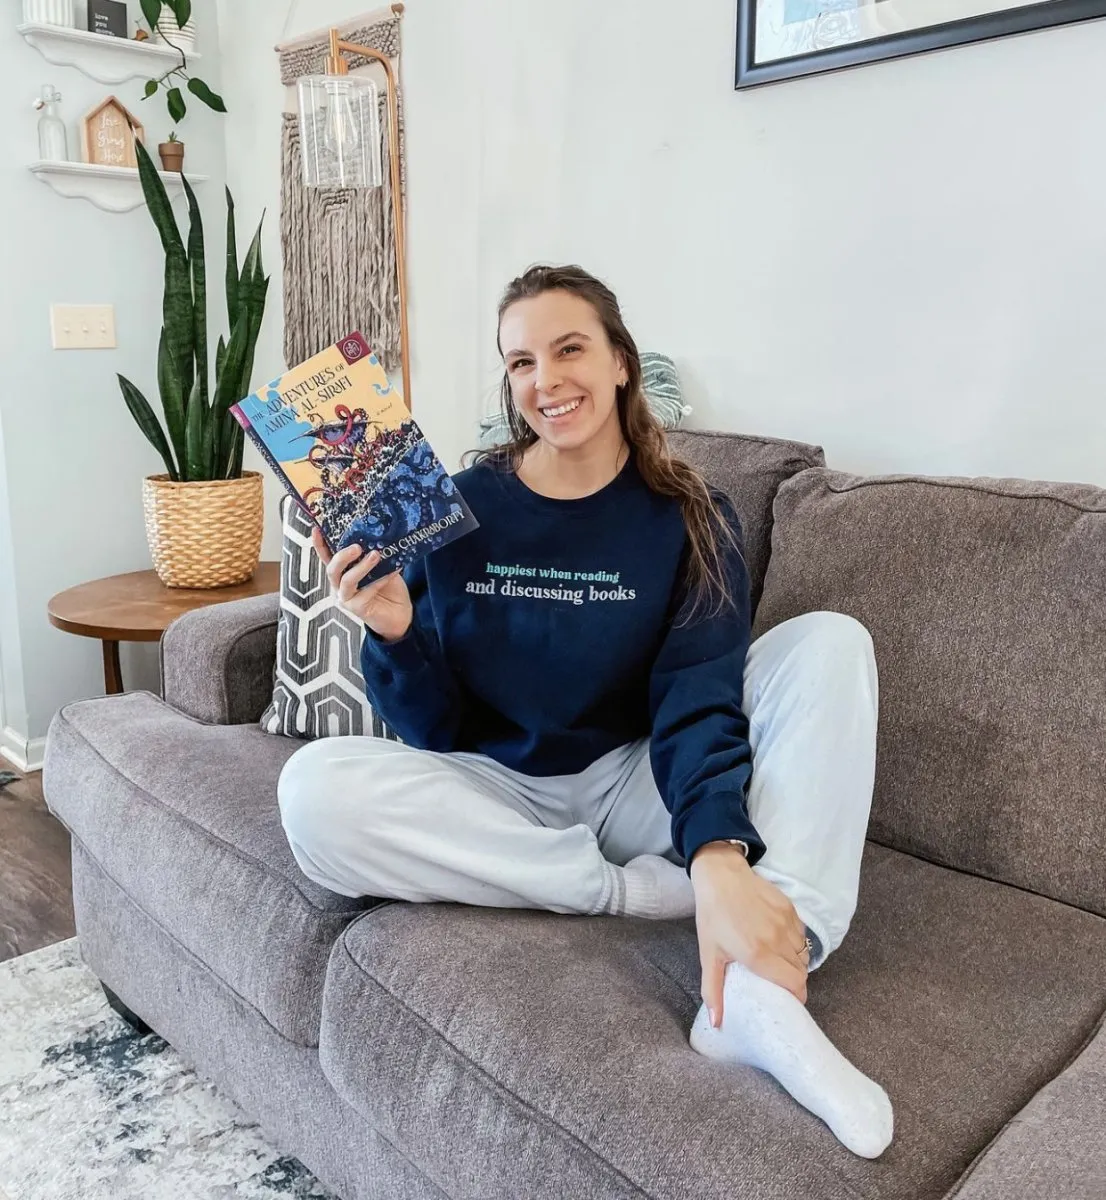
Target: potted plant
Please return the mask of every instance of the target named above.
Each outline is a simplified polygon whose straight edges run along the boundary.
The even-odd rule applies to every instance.
[[[230,339],[219,336],[211,377],[207,329],[207,277],[203,225],[195,196],[185,176],[181,176],[190,214],[187,241],[182,237],[164,184],[143,144],[136,143],[141,186],[164,251],[163,321],[158,348],[157,382],[165,423],[165,429],[140,390],[124,376],[118,376],[124,400],[139,427],[162,458],[167,471],[144,478],[143,497],[148,542],[157,574],[167,586],[209,588],[241,582],[252,576],[259,561],[263,518],[262,477],[257,471],[242,471],[244,432],[228,411],[248,393],[257,339],[263,317],[269,280],[262,269],[260,222],[240,268],[237,257],[233,197],[227,188],[225,297]]]
[[[190,14],[190,5],[182,9],[189,14],[183,21],[176,12],[183,6],[163,0],[161,11],[153,30],[157,41],[189,54],[194,53],[195,47],[196,21]]]
[[[180,142],[174,130],[169,135],[168,141],[159,144],[158,150],[164,172],[183,172],[184,143]]]
[[[162,42],[176,50],[180,56],[180,62],[156,79],[147,80],[143,100],[155,96],[161,88],[165,88],[168,111],[173,122],[179,124],[183,119],[188,109],[181,86],[213,110],[222,113],[226,112],[224,101],[203,80],[188,74],[186,55],[194,51],[192,0],[140,0],[142,11],[152,34],[156,33]]]

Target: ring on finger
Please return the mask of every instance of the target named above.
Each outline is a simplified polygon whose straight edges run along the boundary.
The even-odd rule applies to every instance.
[[[804,937],[804,944],[797,952],[801,958],[804,954],[809,957],[813,948],[812,940],[808,937]]]

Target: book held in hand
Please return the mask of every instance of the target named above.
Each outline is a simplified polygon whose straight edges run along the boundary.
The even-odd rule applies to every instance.
[[[332,554],[355,542],[366,552],[379,550],[383,561],[361,581],[360,587],[477,528],[475,518],[362,335],[355,332],[246,397],[229,409],[296,502],[319,529]]]

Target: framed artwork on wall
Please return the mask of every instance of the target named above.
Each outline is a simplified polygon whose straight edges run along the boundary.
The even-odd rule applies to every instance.
[[[1106,16],[1106,0],[862,0],[738,0],[736,85],[738,89],[939,49]]]

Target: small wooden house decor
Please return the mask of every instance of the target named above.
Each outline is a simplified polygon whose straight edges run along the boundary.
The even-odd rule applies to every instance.
[[[99,165],[138,168],[134,143],[136,137],[144,141],[144,128],[116,97],[112,94],[87,113],[81,122],[83,152],[86,162]]]

